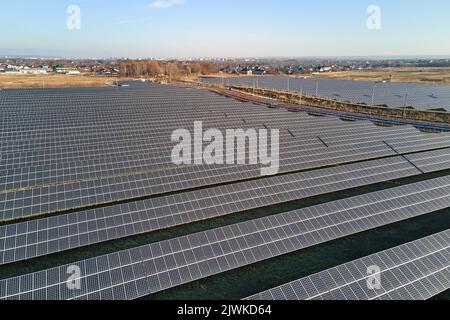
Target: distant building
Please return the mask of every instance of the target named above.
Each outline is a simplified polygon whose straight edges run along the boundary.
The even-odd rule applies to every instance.
[[[24,74],[45,74],[47,73],[47,69],[41,68],[24,68],[19,70],[19,73]]]
[[[263,75],[267,74],[267,72],[264,68],[260,67],[258,67],[252,72],[256,75]]]
[[[245,67],[247,68],[242,69],[240,73],[244,75],[253,75],[253,72],[251,68]]]
[[[301,73],[303,71],[303,67],[301,65],[297,65],[295,66],[291,66],[287,67],[284,71],[286,74],[291,75],[297,73]]]
[[[4,73],[7,74],[19,74],[19,70],[15,68],[8,67],[4,69]]]
[[[58,74],[77,75],[80,74],[80,71],[74,68],[70,68],[61,66],[58,65],[58,66],[53,67],[53,72],[54,72]]]
[[[332,67],[321,67],[319,70],[319,72],[328,72],[332,71]]]

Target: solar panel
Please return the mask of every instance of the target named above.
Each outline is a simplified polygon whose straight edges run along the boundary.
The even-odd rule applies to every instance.
[[[294,78],[290,77],[290,91],[314,96],[317,94],[322,97],[344,101],[349,101],[368,104],[387,105],[391,107],[405,107],[405,92],[408,92],[407,100],[408,104],[422,110],[437,108],[443,108],[450,111],[448,104],[450,97],[450,91],[448,86],[442,85],[415,84],[409,83],[391,83],[377,84],[374,92],[374,83],[367,81],[338,80],[334,79],[314,79]],[[258,81],[259,87],[287,91],[287,77],[277,76],[271,76],[269,77],[261,77]],[[227,79],[231,85],[244,85],[253,87],[255,79],[252,77],[240,77]],[[221,84],[222,79],[207,78],[201,80],[203,81],[217,84]],[[372,99],[373,93],[375,93],[373,102]],[[319,84],[317,93],[317,84]]]
[[[450,169],[450,149],[439,150],[434,152],[430,152],[421,154],[414,154],[406,156],[407,160],[408,159],[417,166],[421,168],[422,171],[427,173],[432,172],[443,170]]]
[[[4,185],[15,188],[0,194],[0,209],[5,219],[13,219],[85,207],[93,205],[107,203],[182,190],[208,185],[261,177],[261,166],[257,165],[241,165],[217,167],[204,165],[178,168],[161,168],[150,170],[143,170],[139,173],[114,175],[114,172],[105,172],[103,176],[94,178],[87,176],[84,180],[77,176],[75,168],[70,170],[62,169],[60,175],[69,181],[63,184],[54,176],[58,171],[54,172],[55,166],[50,166],[48,171],[51,178],[46,179],[47,184],[33,188],[25,180],[23,175],[1,179],[6,182]],[[306,155],[299,155],[300,151],[295,151],[281,154],[280,173],[316,168],[374,158],[393,155],[393,151],[382,143],[374,146],[358,146],[354,148],[329,148],[310,152]],[[80,167],[80,171],[85,171],[85,167]],[[14,181],[24,181],[24,183],[18,183]],[[93,168],[100,167],[93,164]],[[76,174],[71,176],[70,171]],[[40,179],[32,179],[36,182]]]
[[[181,237],[82,261],[72,264],[0,281],[0,299],[110,299],[132,299],[184,284],[193,281],[335,239],[384,225],[432,212],[450,206],[450,197],[448,190],[450,183],[449,177],[444,177],[315,206]],[[69,290],[68,284],[71,280],[67,271],[74,267],[79,270],[79,285]],[[23,289],[20,284],[32,280],[33,288]]]
[[[150,161],[146,158],[129,156],[114,165],[108,165],[97,160],[85,161],[81,163],[71,163],[50,165],[19,170],[7,170],[0,181],[0,187],[4,192],[0,194],[0,210],[3,210],[5,219],[12,219],[54,212],[136,198],[203,186],[209,184],[216,184],[260,177],[260,166],[197,166],[172,169],[169,146],[167,152],[159,151],[155,156],[161,156]],[[287,147],[281,150],[280,173],[317,168],[325,166],[371,159],[395,154],[402,146],[394,141],[388,145],[384,142],[374,143],[370,145],[356,145],[324,148],[317,139],[316,144]],[[433,148],[429,141],[421,141],[419,145],[409,144],[403,148],[404,152]],[[450,145],[450,141],[440,139],[443,143],[439,147]],[[80,200],[80,192],[84,192],[84,197]],[[298,154],[303,152],[308,152],[303,156]]]
[[[450,229],[443,232],[391,249],[380,252],[289,283],[260,293],[250,297],[246,300],[396,300],[426,300],[450,288]]]
[[[408,126],[403,126],[399,127],[385,128],[372,131],[366,130],[358,132],[356,130],[353,135],[349,135],[344,137],[337,136],[326,133],[321,134],[322,139],[329,145],[341,146],[351,144],[372,143],[378,141],[387,141],[393,144],[402,143],[407,144],[409,143],[413,145],[418,142],[422,141],[426,141],[430,138],[435,139],[449,140],[450,136],[448,133],[430,134],[419,133],[417,130]]]
[[[171,155],[173,145],[169,141],[172,131],[181,127],[191,129],[195,120],[202,120],[206,125],[222,129],[239,128],[282,128],[280,173],[287,173],[380,158],[401,153],[435,149],[450,146],[450,136],[421,134],[412,127],[378,128],[368,121],[344,122],[335,117],[313,118],[304,113],[290,113],[284,110],[275,110],[237,101],[206,92],[151,84],[118,91],[114,88],[46,90],[30,90],[8,91],[2,94],[0,125],[0,210],[0,221],[81,209],[167,193],[260,177],[260,166],[196,166],[178,167],[173,165]]]
[[[135,148],[140,150],[120,156],[116,155],[80,161],[64,161],[59,160],[51,161],[44,165],[35,165],[6,170],[1,170],[0,188],[5,191],[45,185],[50,183],[59,184],[66,182],[88,180],[96,178],[119,176],[142,172],[152,172],[158,170],[180,168],[172,163],[171,152],[173,145],[161,144],[157,150],[144,148],[137,143]],[[321,162],[328,161],[335,165],[334,158],[347,156],[351,154],[368,154],[369,149],[390,151],[381,154],[381,156],[396,154],[383,143],[364,144],[341,147],[325,147],[316,137],[301,143],[292,143],[287,136],[280,135],[280,160],[281,166],[300,157],[303,163],[307,158],[311,164],[307,167],[300,166],[295,170],[299,170],[323,166]],[[248,158],[248,150],[235,148],[237,154],[244,154]],[[195,165],[195,170],[200,174],[204,168]],[[372,155],[367,155],[373,158],[379,157],[380,153],[376,152]],[[43,154],[34,156],[34,159],[41,161]],[[235,165],[235,170],[246,170],[241,166]],[[228,164],[228,172],[233,166]],[[214,168],[219,169],[223,166],[216,166]],[[10,159],[17,163],[15,158]],[[316,167],[313,161],[318,162]]]
[[[4,257],[0,260],[3,264],[38,256],[105,241],[162,229],[262,207],[305,198],[374,183],[420,174],[409,162],[400,157],[386,159],[348,165],[300,173],[266,178],[177,194],[84,211],[0,227],[1,232],[10,236],[4,251]],[[16,239],[22,239],[19,246]]]
[[[450,147],[450,134],[424,134],[409,126],[380,128],[367,121],[346,122],[334,117],[314,117],[302,112],[296,113],[244,103],[204,91],[149,84],[125,89],[112,88],[78,89],[14,90],[0,91],[0,220],[34,218],[26,221],[0,226],[0,264],[6,264],[194,222],[338,191],[449,168],[446,150],[434,150]],[[81,261],[72,265],[79,267],[82,277],[79,288],[71,291],[67,285],[69,265],[0,281],[0,299],[132,299],[334,239],[449,207],[449,183],[447,177],[267,217]],[[170,137],[173,130],[183,128],[192,129],[193,121],[203,120],[204,128],[257,128],[280,129],[280,175],[260,178],[260,166],[173,166],[170,157],[172,147]]]
[[[200,115],[190,115],[189,119],[185,119],[176,123],[176,125],[169,125],[165,119],[161,119],[157,116],[154,117],[159,120],[157,123],[146,121],[143,126],[138,126],[132,121],[124,126],[123,128],[114,123],[107,124],[109,130],[105,131],[100,130],[97,126],[85,126],[78,129],[68,128],[61,130],[52,130],[43,135],[43,130],[38,130],[36,134],[28,126],[20,130],[21,136],[8,139],[4,138],[0,144],[0,152],[5,153],[33,152],[37,150],[61,148],[69,146],[74,147],[103,143],[123,143],[140,139],[140,143],[149,146],[163,142],[170,143],[170,137],[173,131],[181,128],[192,129],[194,121],[204,121],[204,128],[230,129],[236,128],[262,128],[262,125],[270,125],[270,120],[266,121],[261,118],[259,122],[253,123],[240,116],[234,119],[229,119],[222,117],[215,121],[209,121],[207,117]],[[300,124],[306,129],[311,127],[311,132],[317,131],[320,127],[322,133],[347,130],[355,128],[355,126],[336,119],[329,121],[327,117],[325,122],[322,120],[316,121],[312,119],[308,120],[303,119],[299,119],[297,124],[292,124],[293,129]],[[358,127],[373,129],[373,125],[364,122]],[[161,129],[155,128],[156,125],[161,125],[162,122],[166,125]],[[22,132],[29,133],[30,137],[26,136],[22,137]],[[258,117],[257,113],[252,117]]]
[[[14,158],[27,158],[32,156],[37,157],[44,153],[47,157],[44,159],[40,158],[42,162],[37,164],[48,164],[50,155],[59,156],[57,160],[70,159],[69,161],[74,161],[78,160],[80,156],[77,152],[83,155],[89,150],[87,154],[92,157],[96,157],[110,154],[116,155],[121,153],[126,154],[133,152],[137,144],[145,149],[156,149],[160,146],[165,147],[169,142],[170,133],[166,132],[162,135],[158,130],[158,139],[149,139],[149,134],[141,129],[135,132],[129,131],[125,132],[99,135],[95,132],[89,134],[89,140],[85,140],[77,141],[87,132],[79,133],[70,132],[68,140],[64,139],[64,144],[60,141],[58,146],[47,146],[49,138],[27,141],[30,146],[30,150],[13,151],[3,150],[5,159]],[[322,134],[329,132],[335,134],[339,132],[344,132],[340,135],[347,135],[346,131],[353,130],[351,127],[341,125],[325,126],[315,123],[314,128],[322,128]],[[0,166],[8,168],[13,164],[17,167],[23,163],[28,163],[23,161],[19,162],[17,160],[12,163],[8,162]],[[313,140],[318,134],[301,135],[309,140]],[[117,150],[109,150],[112,143],[122,148]],[[301,144],[302,141],[291,139],[285,142]],[[7,142],[4,147],[9,149],[13,148],[12,142]],[[239,124],[239,128],[245,128],[249,126],[243,122]],[[73,154],[68,157],[63,157],[68,151],[65,150],[71,150]],[[229,129],[235,128],[238,122],[234,122]],[[251,124],[255,128],[261,127],[261,124]],[[373,126],[364,128],[368,130],[374,130]],[[192,121],[188,125],[190,129],[195,121]],[[281,130],[281,135],[286,131]],[[57,132],[51,135],[59,135]],[[381,133],[378,129],[376,133]],[[305,125],[304,121],[300,122]],[[105,146],[102,144],[109,144]]]

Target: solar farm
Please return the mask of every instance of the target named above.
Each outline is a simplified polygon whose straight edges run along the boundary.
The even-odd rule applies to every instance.
[[[223,78],[205,78],[201,80],[217,84],[255,86],[263,88],[290,91],[315,96],[342,101],[348,101],[354,103],[363,103],[369,105],[385,105],[398,108],[407,107],[413,107],[419,110],[425,110],[442,109],[450,112],[450,86],[403,83],[376,83],[364,81],[305,78],[291,78],[280,76],[272,76],[250,77],[242,76],[242,77],[222,79]]]
[[[333,116],[315,116],[232,99],[206,90],[159,84],[131,82],[129,87],[15,90],[0,90],[0,300],[133,300],[137,299],[330,300],[398,300],[450,299],[450,132],[424,133],[412,126],[380,126],[368,121],[345,121]],[[204,129],[279,129],[279,172],[275,175],[262,177],[260,164],[229,164],[175,165],[172,160],[172,133],[179,129],[193,130],[195,121],[202,121]],[[441,98],[450,102],[450,91],[410,88],[418,107],[443,107]],[[371,288],[367,285],[372,276],[368,271],[373,266],[379,267],[380,286]],[[392,84],[383,84],[389,92],[381,103],[394,104]],[[277,86],[278,82],[261,76],[259,86]],[[336,91],[325,87],[334,80],[320,80],[328,95]],[[80,271],[73,287],[69,286],[73,270]],[[235,145],[236,153],[248,156],[248,150]]]

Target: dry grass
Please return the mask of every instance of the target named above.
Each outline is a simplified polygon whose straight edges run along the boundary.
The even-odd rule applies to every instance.
[[[375,81],[392,80],[392,82],[420,83],[439,84],[450,84],[450,68],[391,68],[393,69],[379,70],[360,70],[340,72],[323,73],[319,76],[326,78],[337,79],[368,81]]]
[[[12,75],[0,74],[0,89],[23,88],[43,88],[41,87],[50,88],[75,87],[98,87],[111,85],[116,79],[97,76],[71,75],[58,75],[54,74],[44,75]]]
[[[191,77],[196,78],[204,77],[211,78],[233,78],[241,76],[243,76],[244,75],[236,74],[224,74],[214,73],[216,74],[200,75],[194,75]]]

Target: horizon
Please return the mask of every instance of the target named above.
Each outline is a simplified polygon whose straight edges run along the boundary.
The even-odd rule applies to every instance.
[[[393,60],[427,60],[434,59],[441,60],[450,60],[450,55],[428,55],[418,56],[414,55],[392,56],[285,56],[273,57],[269,56],[265,57],[206,57],[140,57],[133,58],[129,57],[113,57],[115,56],[107,57],[67,57],[45,56],[38,56],[4,55],[0,52],[0,59],[14,59],[37,60],[112,60],[151,60],[162,61],[177,60],[181,61],[188,60],[278,60],[282,61],[289,60],[334,60],[338,61],[347,60],[355,60],[353,61],[362,60],[374,61]]]
[[[314,2],[287,0],[279,2],[249,0],[244,3],[232,0],[226,2],[199,0],[134,0],[124,3],[105,4],[102,0],[80,0],[72,2],[66,1],[45,0],[37,3],[18,0],[4,4],[5,17],[0,22],[3,31],[0,37],[0,52],[1,56],[44,57],[79,59],[126,57],[132,59],[145,57],[164,58],[210,58],[214,57],[233,58],[358,58],[421,57],[425,58],[450,57],[450,44],[447,39],[450,22],[446,13],[450,11],[450,3],[434,0],[433,5],[403,0],[395,1],[379,0],[375,2],[350,0],[343,4],[328,0]]]

